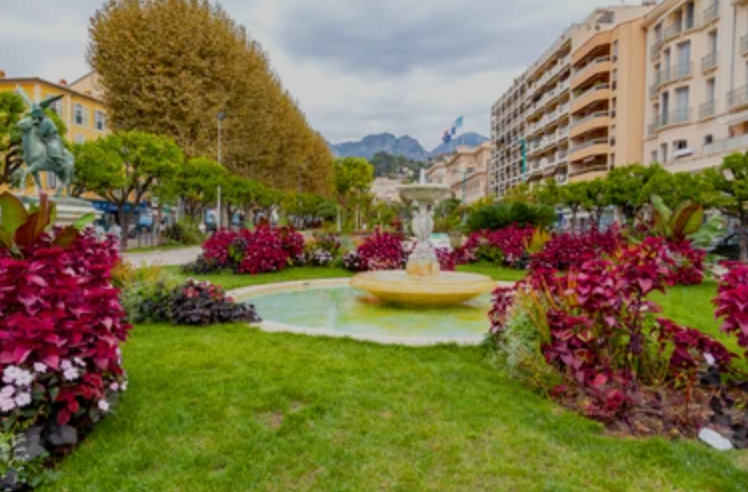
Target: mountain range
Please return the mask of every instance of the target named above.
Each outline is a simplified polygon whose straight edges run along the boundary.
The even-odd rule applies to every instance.
[[[347,142],[336,144],[329,144],[331,150],[336,157],[364,157],[370,160],[379,152],[384,152],[396,156],[400,155],[415,161],[426,161],[430,158],[453,151],[459,145],[476,146],[489,139],[474,132],[468,132],[457,137],[447,144],[441,144],[430,152],[426,151],[417,139],[407,136],[397,137],[390,133],[384,133],[366,136],[359,141]]]

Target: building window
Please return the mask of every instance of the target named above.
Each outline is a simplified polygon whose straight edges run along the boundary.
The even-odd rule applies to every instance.
[[[76,103],[74,106],[74,123],[81,126],[85,126],[87,123],[86,113],[86,109],[80,104]]]
[[[100,110],[95,110],[94,115],[94,125],[96,129],[100,131],[104,131],[106,127],[106,120],[105,113]]]
[[[62,100],[56,100],[49,106],[57,115],[62,116]],[[51,93],[49,96],[53,96]]]
[[[714,138],[713,135],[709,134],[704,137],[704,145],[709,145],[713,143],[714,142]]]
[[[75,134],[74,141],[79,144],[84,143],[86,140],[84,135],[80,134]]]
[[[657,150],[653,150],[651,154],[651,159],[650,163],[653,164],[658,162],[658,152]]]
[[[661,152],[662,159],[661,163],[665,164],[668,160],[668,148],[667,144],[661,144],[660,150]]]

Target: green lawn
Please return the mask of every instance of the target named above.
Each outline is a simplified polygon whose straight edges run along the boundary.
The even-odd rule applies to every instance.
[[[199,329],[167,326],[139,326],[123,351],[131,385],[116,414],[108,419],[61,465],[62,480],[42,490],[79,492],[336,491],[656,491],[744,491],[748,478],[748,454],[720,453],[694,442],[668,442],[662,439],[635,440],[605,436],[600,425],[559,408],[488,365],[480,348],[453,347],[408,348],[286,334],[267,334],[239,324]]]
[[[62,479],[42,491],[86,492],[349,491],[662,491],[714,492],[745,491],[748,480],[748,451],[719,453],[697,442],[607,437],[600,425],[562,409],[489,365],[481,348],[448,346],[421,348],[386,346],[347,340],[265,333],[239,324],[199,328],[149,325],[137,327],[123,351],[131,386],[117,410],[61,466]],[[656,299],[673,319],[711,333],[718,332],[709,303],[717,287],[712,282],[701,286],[677,288]],[[342,269],[297,268],[259,276],[214,275],[203,277],[230,288],[261,283],[351,275]],[[500,280],[518,272],[476,267],[470,268]]]
[[[143,253],[159,251],[170,251],[183,249],[196,247],[200,245],[197,245],[172,244],[172,245],[153,246],[149,246],[137,248],[128,248],[125,252],[129,254]]]

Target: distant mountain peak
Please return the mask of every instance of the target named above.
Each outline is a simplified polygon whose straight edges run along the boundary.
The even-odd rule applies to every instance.
[[[426,151],[416,138],[405,135],[398,137],[388,132],[383,132],[366,136],[358,141],[352,141],[335,144],[328,143],[333,154],[338,157],[364,157],[370,160],[379,152],[385,152],[394,156],[402,156],[414,161],[426,161],[431,157],[453,152],[459,146],[477,146],[489,139],[475,132],[468,132],[456,137],[448,144],[441,144],[430,152]]]

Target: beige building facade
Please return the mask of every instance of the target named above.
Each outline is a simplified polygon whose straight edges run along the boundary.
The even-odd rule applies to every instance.
[[[430,168],[426,170],[427,182],[445,185],[449,187],[453,198],[459,199],[466,204],[470,204],[488,195],[488,167],[490,160],[492,146],[489,141],[475,147],[460,146],[451,154],[437,158]]]
[[[590,179],[603,174],[614,166],[642,160],[641,136],[644,131],[644,102],[646,94],[644,77],[631,75],[644,72],[645,31],[642,27],[647,14],[655,7],[652,3],[636,6],[618,6],[594,10],[584,21],[570,27],[499,99],[492,107],[492,154],[488,170],[488,190],[499,197],[521,182],[536,183],[553,176],[559,183]]]
[[[646,74],[648,93],[646,108],[647,132],[643,135],[645,163],[658,162],[671,171],[694,172],[720,164],[723,158],[731,153],[748,150],[748,0],[664,0],[647,17],[644,25],[648,41]]]

